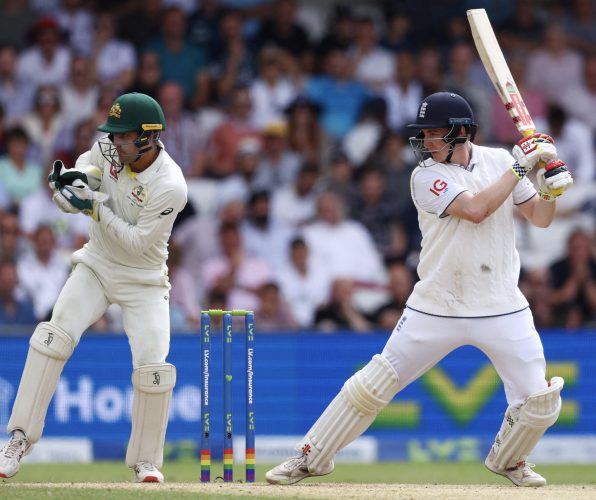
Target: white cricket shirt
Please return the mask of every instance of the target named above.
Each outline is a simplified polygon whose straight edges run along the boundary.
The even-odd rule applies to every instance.
[[[74,254],[73,261],[81,261],[92,266],[95,257],[119,265],[140,269],[164,271],[168,253],[167,245],[176,216],[185,206],[187,199],[187,185],[180,168],[168,154],[163,147],[154,163],[141,173],[132,172],[128,166],[118,172],[116,166],[111,164],[101,153],[98,142],[90,150],[81,155],[76,162],[75,169],[85,165],[96,165],[102,169],[102,182],[99,190],[108,194],[110,198],[98,208],[99,222],[93,221],[90,227],[90,240],[83,248]]]
[[[515,247],[514,220],[513,213],[514,205],[526,202],[537,193],[529,179],[520,181],[509,198],[492,214],[479,224],[445,214],[445,210],[463,191],[478,192],[496,181],[515,161],[507,150],[472,145],[471,161],[467,168],[454,164],[434,164],[422,163],[414,169],[411,178],[411,194],[418,213],[419,224],[422,235],[422,248],[418,270],[420,278],[407,302],[409,307],[429,314],[458,317],[479,317],[505,314],[520,310],[529,305],[518,287],[520,264],[519,255]]]

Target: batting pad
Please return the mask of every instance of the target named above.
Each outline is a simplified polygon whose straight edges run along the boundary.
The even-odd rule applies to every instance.
[[[55,391],[64,365],[74,350],[75,344],[72,338],[61,328],[48,322],[42,322],[36,328],[30,339],[27,357],[11,416],[7,426],[8,433],[18,429],[23,431],[31,443],[35,443],[40,439],[43,429],[48,406]]]
[[[366,430],[372,423],[380,410],[390,402],[398,390],[398,375],[390,363],[378,353],[365,367],[348,379],[337,396],[333,400],[306,435],[305,445],[302,450],[307,454],[307,463],[310,471],[315,472],[320,468],[324,469],[333,458],[337,452],[346,446]]]
[[[163,453],[164,443],[172,392],[176,382],[176,368],[172,365],[167,363],[143,365],[133,371],[132,382],[134,388],[131,437],[128,445],[126,457],[126,465],[131,468],[138,462],[148,462],[160,468],[163,462]]]
[[[547,429],[557,421],[561,408],[561,401],[560,394],[565,381],[560,377],[552,377],[548,388],[530,396],[519,409],[517,415],[513,414],[510,407],[506,412],[504,420],[491,451],[492,455],[491,459],[494,465],[501,469],[508,469],[516,466],[517,462],[524,461],[534,448]]]

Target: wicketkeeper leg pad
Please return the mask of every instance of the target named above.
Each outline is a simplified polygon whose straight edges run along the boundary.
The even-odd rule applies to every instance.
[[[308,432],[302,449],[307,455],[307,463],[310,471],[316,472],[318,468],[324,469],[334,457],[337,452],[346,446],[366,430],[372,423],[380,410],[390,402],[397,392],[398,388],[398,374],[390,363],[380,355],[375,355],[365,367],[353,375],[344,385],[341,390]]]
[[[565,381],[560,377],[552,377],[548,388],[530,396],[518,410],[513,412],[510,407],[506,412],[504,420],[493,445],[489,456],[493,464],[500,469],[509,469],[516,466],[520,461],[525,461],[547,429],[557,421],[561,408],[561,401],[560,394]]]
[[[49,322],[42,322],[36,328],[29,341],[30,345],[11,416],[7,426],[8,433],[18,429],[23,431],[31,443],[35,443],[40,439],[43,429],[48,407],[56,389],[60,376],[67,359],[71,356],[75,346],[74,340],[61,328]]]
[[[132,382],[134,390],[133,395],[132,426],[131,437],[128,445],[126,457],[126,466],[131,467],[140,462],[148,462],[160,468],[163,462],[163,451],[171,399],[176,380],[176,370],[173,365],[166,363],[145,365],[141,366],[133,371]]]

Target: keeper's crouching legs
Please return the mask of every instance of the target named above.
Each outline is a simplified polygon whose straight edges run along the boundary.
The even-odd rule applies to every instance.
[[[176,370],[173,365],[166,363],[142,365],[133,371],[132,380],[134,390],[132,420],[132,430],[126,456],[126,465],[135,469],[137,482],[163,482],[163,476],[160,471],[163,461],[163,450],[172,394],[176,381]]]
[[[309,476],[325,475],[333,471],[333,459],[338,452],[363,433],[372,423],[381,409],[390,402],[398,391],[398,375],[392,365],[382,355],[375,355],[367,365],[351,377],[308,432],[297,448],[302,454],[279,465],[266,474],[267,481],[274,484],[291,484]]]
[[[546,480],[531,469],[531,465],[526,462],[527,458],[546,431],[550,427],[557,421],[561,408],[561,401],[560,394],[565,381],[560,377],[552,377],[548,388],[530,396],[519,408],[508,408],[503,422],[485,462],[486,467],[493,472],[505,476],[518,486],[542,486],[546,484]]]
[[[12,434],[11,439],[0,451],[0,477],[12,477],[18,472],[21,458],[29,453],[42,434],[48,407],[57,387],[61,373],[66,362],[74,350],[75,342],[64,330],[50,322],[42,322],[36,328],[29,341],[30,345],[10,419],[7,426],[7,431]]]

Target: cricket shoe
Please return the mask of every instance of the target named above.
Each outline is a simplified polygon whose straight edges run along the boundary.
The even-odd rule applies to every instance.
[[[13,477],[19,471],[21,458],[30,452],[32,446],[25,434],[17,430],[12,435],[9,441],[0,451],[0,477],[5,478]]]
[[[536,465],[523,461],[518,462],[514,467],[507,469],[501,469],[493,464],[490,453],[485,460],[485,465],[490,471],[503,476],[507,478],[517,486],[526,487],[538,487],[545,486],[547,483],[546,479],[531,469]]]
[[[327,475],[333,471],[334,467],[333,461],[331,461],[321,470],[314,472],[309,470],[307,463],[307,455],[301,454],[291,458],[270,470],[265,475],[267,482],[278,485],[289,485],[298,482],[307,477]]]
[[[148,462],[139,462],[134,466],[135,476],[135,482],[140,483],[164,483],[164,476],[155,465]]]

